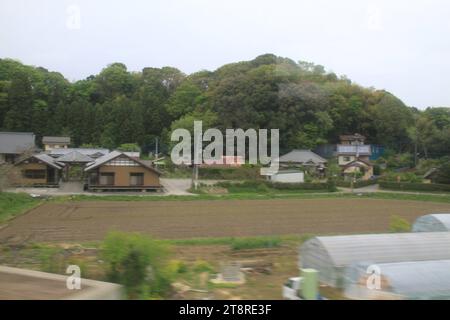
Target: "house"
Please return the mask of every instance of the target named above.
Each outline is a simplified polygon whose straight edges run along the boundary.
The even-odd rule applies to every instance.
[[[373,174],[373,166],[370,161],[371,153],[371,146],[365,144],[365,137],[357,133],[352,135],[340,135],[340,144],[338,144],[336,153],[338,160],[338,165],[341,167],[343,175],[353,177],[360,174],[363,180],[368,180]]]
[[[162,190],[159,178],[161,174],[158,170],[154,168],[151,162],[146,161],[131,157],[123,152],[118,151],[114,151],[96,159],[85,167],[84,172],[86,173],[87,185],[87,189],[94,191],[95,190]]]
[[[25,156],[25,157],[17,161],[15,165],[20,169],[18,176],[12,176],[11,179],[13,184],[21,186],[58,186],[62,172],[65,165],[57,162],[57,160],[44,153]]]
[[[302,150],[296,149],[278,158],[277,162],[279,163],[280,168],[290,168],[301,167],[311,173],[314,172],[321,174],[323,174],[326,168],[327,160],[321,157],[315,153],[310,150]]]
[[[343,175],[349,177],[355,177],[359,176],[363,180],[369,180],[373,175],[373,167],[371,163],[360,159],[356,159],[342,166],[341,167]]]
[[[53,149],[58,149],[60,148],[67,149],[70,144],[71,140],[70,137],[66,137],[48,136],[44,136],[42,139],[42,144],[44,145],[44,149],[45,151],[49,151]]]
[[[15,163],[16,161],[23,153],[30,152],[30,153],[35,152],[36,148],[35,143],[35,136],[33,133],[25,132],[0,132],[0,163]]]

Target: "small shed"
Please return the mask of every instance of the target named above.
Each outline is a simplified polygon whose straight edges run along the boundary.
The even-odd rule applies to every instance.
[[[352,264],[367,261],[371,261],[374,263],[387,263],[413,261],[436,260],[450,260],[450,232],[424,232],[420,233],[375,234],[340,236],[316,237],[309,240],[300,247],[299,264],[300,268],[312,268],[319,271],[319,281],[330,286],[335,287],[342,288],[345,271],[346,268]]]
[[[346,271],[344,294],[347,298],[369,300],[392,299],[425,300],[450,299],[450,260],[432,260],[430,261],[417,261],[375,264],[379,274],[373,274],[372,263],[360,263],[350,266]],[[368,289],[367,282],[373,284],[374,279],[372,275],[378,277],[379,288]]]
[[[434,214],[430,214],[422,216],[416,219],[415,223],[413,224],[412,231],[415,232],[435,232],[450,231],[450,213],[436,213]]]

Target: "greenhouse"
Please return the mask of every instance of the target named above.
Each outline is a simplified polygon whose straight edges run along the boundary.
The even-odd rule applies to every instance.
[[[300,248],[299,265],[302,268],[312,268],[319,271],[319,281],[325,284],[335,287],[342,288],[345,268],[352,264],[362,262],[371,261],[374,263],[384,263],[413,261],[436,260],[450,260],[450,232],[431,232],[423,233],[371,234],[361,235],[315,237],[304,243]]]
[[[362,263],[353,265],[347,269],[344,284],[344,294],[347,298],[354,299],[374,300],[387,299],[430,300],[446,300],[450,299],[450,260],[436,260],[434,261],[421,261],[377,264],[380,277],[378,283],[380,285],[379,289],[369,289],[367,285],[368,281],[373,284],[373,277],[367,272],[372,263]]]
[[[438,213],[432,214],[422,216],[417,219],[414,224],[412,228],[412,232],[431,232],[450,231],[450,213]]]

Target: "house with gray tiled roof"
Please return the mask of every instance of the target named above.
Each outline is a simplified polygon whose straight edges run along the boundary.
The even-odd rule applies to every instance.
[[[12,163],[16,162],[20,155],[26,152],[35,152],[37,148],[35,144],[35,135],[30,132],[0,132],[0,163]]]

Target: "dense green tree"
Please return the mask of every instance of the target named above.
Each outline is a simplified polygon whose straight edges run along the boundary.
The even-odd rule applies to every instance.
[[[357,132],[367,136],[369,143],[384,145],[395,153],[407,152],[413,156],[416,145],[420,158],[439,158],[450,154],[450,108],[440,107],[427,109],[423,111],[405,106],[403,102],[388,92],[362,87],[351,82],[348,78],[328,72],[323,66],[303,61],[298,62],[271,54],[264,54],[250,61],[244,61],[225,65],[214,71],[200,71],[187,76],[174,67],[145,68],[140,72],[130,72],[123,63],[112,63],[96,75],[92,75],[83,80],[70,83],[59,73],[49,71],[43,68],[24,65],[17,61],[9,59],[0,59],[0,126],[1,130],[32,131],[39,137],[43,135],[70,135],[74,146],[92,145],[116,148],[122,144],[137,143],[144,152],[153,150],[157,140],[159,149],[168,152],[171,129],[184,127],[191,130],[194,120],[204,120],[204,128],[212,126],[220,129],[233,128],[280,128],[280,142],[282,151],[294,148],[312,148],[324,143],[337,143],[339,135]]]
[[[33,107],[33,95],[31,83],[29,75],[24,72],[16,72],[13,76],[8,92],[8,110],[5,115],[4,126],[7,130],[22,131],[30,131],[32,123]]]

